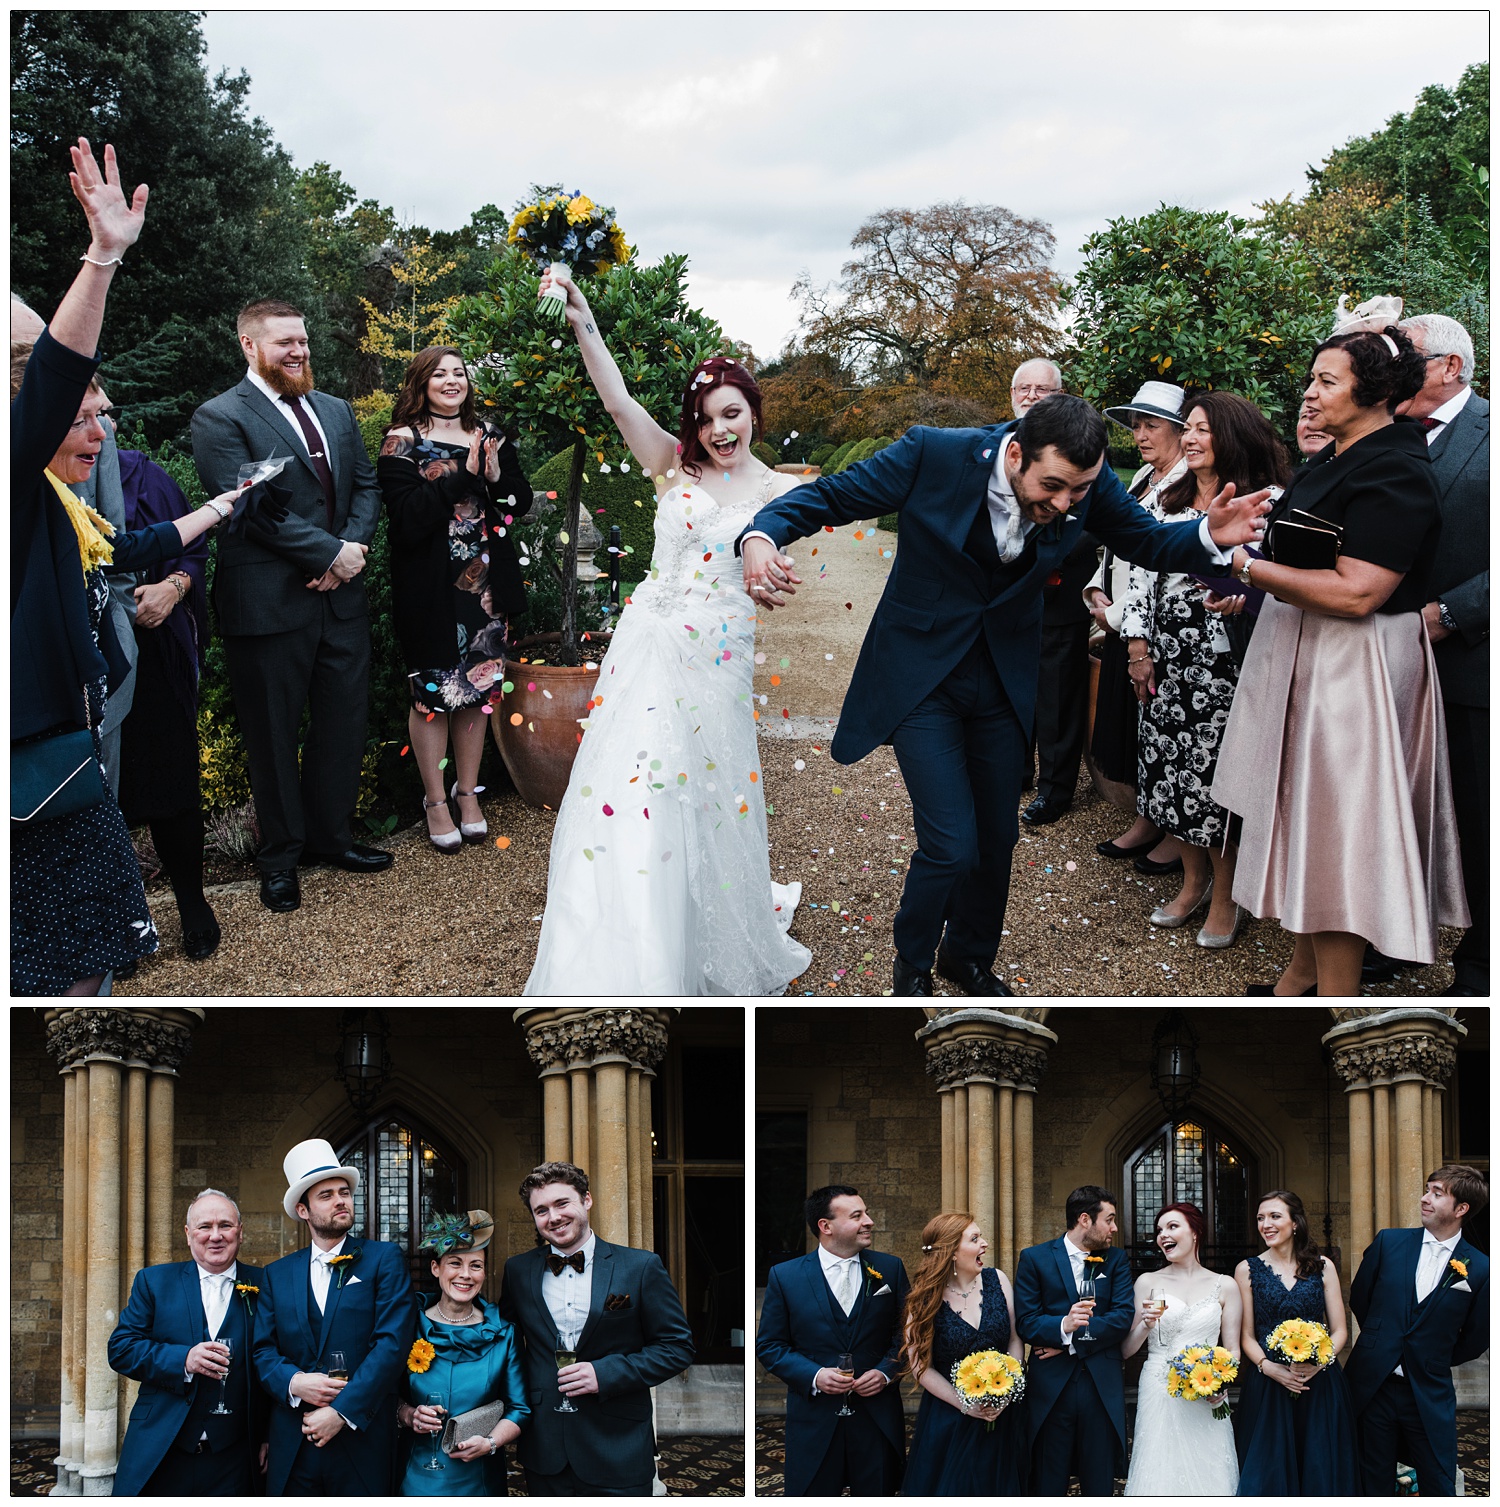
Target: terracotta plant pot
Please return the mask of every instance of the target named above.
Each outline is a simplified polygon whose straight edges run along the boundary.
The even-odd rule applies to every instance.
[[[498,742],[502,758],[520,796],[529,806],[557,810],[562,801],[581,738],[580,719],[589,717],[599,673],[597,663],[606,649],[597,634],[586,650],[594,658],[595,669],[506,661],[505,676],[515,686],[498,710]]]

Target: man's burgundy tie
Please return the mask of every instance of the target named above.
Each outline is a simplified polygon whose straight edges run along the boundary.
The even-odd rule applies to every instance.
[[[560,1276],[565,1267],[572,1266],[575,1271],[581,1274],[585,1269],[586,1262],[584,1252],[580,1250],[569,1256],[565,1256],[553,1253],[549,1253],[546,1258],[547,1265],[552,1275]]]
[[[1441,427],[1444,421],[1434,417],[1428,416],[1418,420],[1425,430],[1429,432]]]
[[[330,533],[335,532],[335,485],[329,464],[323,449],[323,441],[317,429],[297,399],[283,395],[279,400],[290,409],[303,433],[309,453],[309,457],[322,486],[325,495],[328,529]]]

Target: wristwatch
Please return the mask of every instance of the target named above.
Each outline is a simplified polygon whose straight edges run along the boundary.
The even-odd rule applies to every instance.
[[[1250,572],[1252,563],[1255,557],[1251,556],[1247,553],[1243,565],[1233,573],[1237,579],[1247,585],[1253,585]]]
[[[1440,625],[1450,632],[1455,632],[1459,631],[1459,626],[1453,617],[1447,604],[1439,599],[1437,603]]]

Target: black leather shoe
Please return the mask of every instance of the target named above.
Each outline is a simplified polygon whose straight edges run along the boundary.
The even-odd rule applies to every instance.
[[[1156,876],[1179,872],[1183,869],[1180,857],[1169,861],[1156,861],[1144,856],[1134,859],[1132,866],[1137,873],[1150,876]]]
[[[1390,982],[1395,980],[1402,969],[1415,968],[1423,965],[1391,958],[1380,952],[1368,943],[1361,968],[1361,984],[1366,985]]]
[[[305,851],[300,860],[301,866],[325,865],[356,873],[373,873],[387,870],[394,864],[394,855],[389,852],[358,843],[352,843],[350,847],[339,853],[317,853]]]
[[[897,953],[893,965],[893,981],[892,992],[893,996],[932,996],[934,992],[931,972],[917,969],[908,964]]]
[[[190,960],[203,960],[209,957],[217,950],[221,940],[221,930],[215,918],[211,917],[207,927],[184,932],[183,941],[184,952]]]
[[[1256,983],[1248,985],[1245,992],[1245,996],[1274,996],[1275,982],[1263,984]],[[1300,992],[1299,997],[1315,997],[1317,993],[1317,986],[1315,984]]]
[[[1112,840],[1096,844],[1096,853],[1110,859],[1132,859],[1145,856],[1161,841],[1159,836],[1144,843],[1128,848],[1122,847]]]
[[[127,981],[135,976],[139,967],[139,960],[132,960],[113,969],[113,982],[120,982]]]
[[[965,994],[973,996],[1011,996],[1012,992],[1004,982],[990,971],[971,961],[954,960],[940,949],[936,957],[935,971],[939,976],[961,988]]]
[[[289,869],[262,874],[260,892],[261,903],[268,909],[277,912],[290,912],[300,907],[301,900],[299,883],[295,869]]]
[[[1038,826],[1057,822],[1071,807],[1071,802],[1063,802],[1053,801],[1039,795],[1021,812],[1021,819],[1029,825]]]

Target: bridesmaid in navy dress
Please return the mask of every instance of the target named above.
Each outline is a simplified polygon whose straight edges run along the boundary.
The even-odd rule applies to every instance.
[[[999,1350],[1022,1360],[1022,1343],[1016,1328],[1010,1283],[998,1269],[984,1266],[987,1244],[977,1223],[966,1213],[945,1213],[932,1218],[923,1231],[923,1259],[913,1276],[907,1304],[905,1330],[907,1363],[923,1391],[901,1493],[908,1496],[986,1496],[1023,1494],[1028,1453],[1022,1401],[997,1411],[993,1408],[964,1409],[948,1377],[954,1364],[976,1351]]]
[[[1312,1364],[1285,1365],[1267,1356],[1268,1335],[1284,1320],[1295,1318],[1321,1323],[1329,1332],[1335,1357],[1348,1340],[1348,1327],[1336,1269],[1311,1239],[1303,1204],[1296,1193],[1280,1189],[1261,1198],[1256,1226],[1267,1247],[1263,1254],[1240,1263],[1234,1274],[1243,1296],[1241,1398],[1233,1419],[1240,1471],[1239,1496],[1341,1496],[1361,1493],[1355,1433],[1346,1384],[1336,1358],[1322,1369]]]

